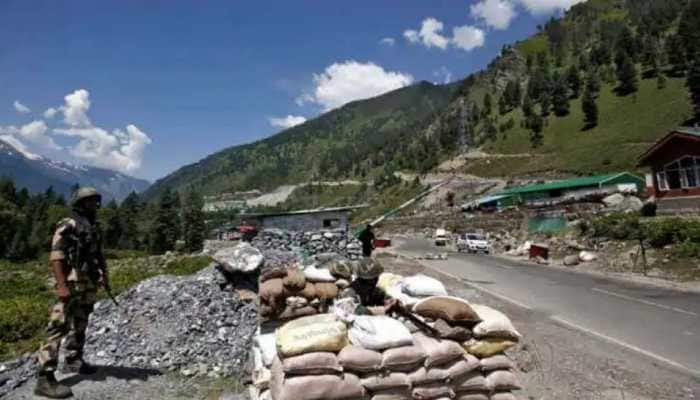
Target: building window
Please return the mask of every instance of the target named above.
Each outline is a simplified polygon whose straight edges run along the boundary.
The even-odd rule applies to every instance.
[[[657,176],[658,185],[660,190],[688,189],[700,187],[700,158],[696,157],[685,157],[668,164],[664,167],[664,171],[658,173]]]
[[[666,177],[666,173],[664,172],[661,172],[657,173],[657,181],[659,190],[666,191],[668,190],[668,183]]]

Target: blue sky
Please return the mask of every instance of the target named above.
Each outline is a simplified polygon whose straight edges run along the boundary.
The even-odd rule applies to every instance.
[[[459,79],[484,67],[498,54],[503,45],[526,37],[536,31],[536,25],[580,0],[511,0],[291,1],[135,1],[67,1],[2,0],[0,10],[0,137],[29,153],[109,168],[153,180],[226,147],[262,138],[351,100],[374,95],[422,80],[441,82]]]

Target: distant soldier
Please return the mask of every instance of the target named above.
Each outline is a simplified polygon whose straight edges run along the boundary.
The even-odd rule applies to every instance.
[[[375,236],[373,232],[373,228],[371,224],[368,224],[364,230],[359,234],[358,238],[362,245],[363,257],[371,257],[372,252],[374,248],[374,243]]]
[[[40,348],[38,356],[39,367],[38,378],[35,394],[51,398],[66,398],[73,395],[70,388],[57,382],[54,374],[57,367],[61,342],[64,337],[65,360],[62,373],[94,374],[97,369],[83,361],[83,350],[89,315],[93,310],[98,284],[108,289],[109,283],[105,260],[103,255],[100,229],[96,221],[97,211],[101,204],[101,195],[93,188],[84,187],[77,190],[73,195],[71,202],[73,212],[71,217],[60,221],[53,237],[50,258],[50,264],[56,283],[57,304],[51,309],[47,343]]]

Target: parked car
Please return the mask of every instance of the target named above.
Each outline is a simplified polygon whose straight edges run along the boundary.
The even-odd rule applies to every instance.
[[[437,246],[446,246],[449,242],[449,237],[448,232],[444,229],[436,229],[434,238],[436,247]]]
[[[491,251],[491,246],[488,240],[485,236],[479,234],[473,233],[465,233],[467,234],[460,235],[457,242],[457,248],[458,252],[465,251],[469,253],[477,253],[482,252],[488,255]]]

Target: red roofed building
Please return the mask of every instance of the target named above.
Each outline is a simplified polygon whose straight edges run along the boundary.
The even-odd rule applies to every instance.
[[[660,140],[639,158],[639,166],[651,167],[651,173],[647,174],[647,192],[656,198],[659,206],[659,211],[700,211],[700,128],[680,128],[670,133]]]

